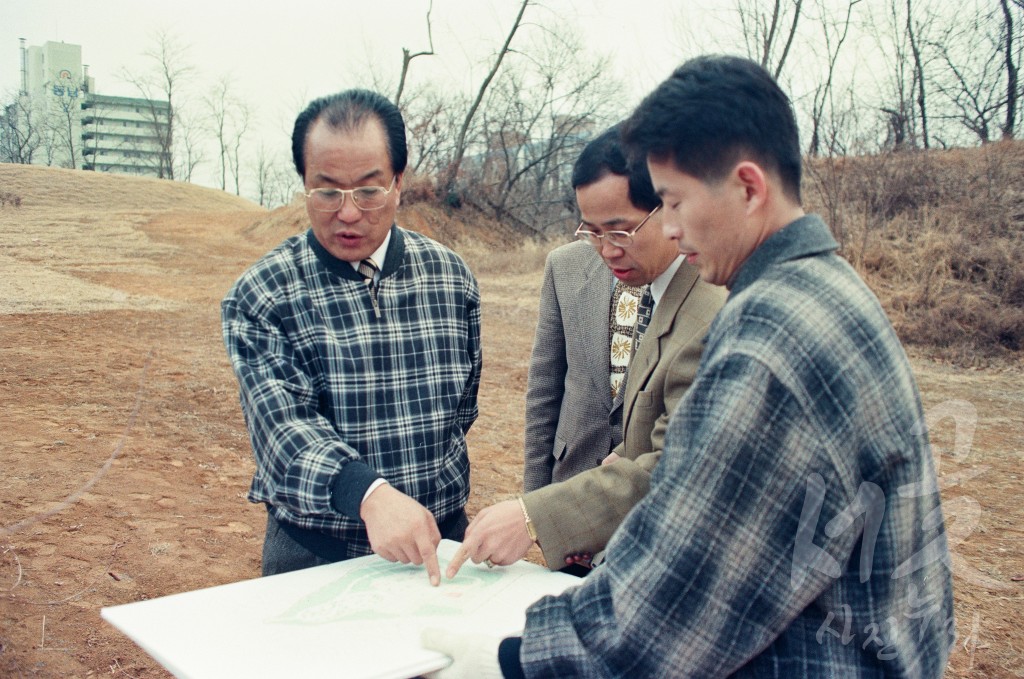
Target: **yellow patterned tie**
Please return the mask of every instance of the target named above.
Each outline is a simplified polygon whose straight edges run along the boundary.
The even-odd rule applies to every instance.
[[[634,346],[634,338],[640,307],[640,301],[644,293],[645,286],[631,286],[617,280],[612,296],[609,314],[610,376],[611,395],[614,400],[622,387]]]

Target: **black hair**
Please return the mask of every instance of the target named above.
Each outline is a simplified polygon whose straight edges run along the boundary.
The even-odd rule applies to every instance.
[[[750,59],[712,54],[687,61],[645,98],[623,125],[623,139],[631,158],[664,161],[671,158],[679,170],[706,182],[720,181],[742,159],[750,159],[781,177],[783,193],[800,203],[801,159],[798,130],[791,102],[768,72]]]
[[[387,98],[373,91],[362,89],[351,89],[339,93],[319,98],[311,102],[296,118],[292,136],[292,151],[294,164],[299,175],[305,180],[305,145],[309,130],[314,122],[322,117],[333,129],[352,130],[359,126],[372,114],[380,121],[386,133],[387,149],[393,172],[397,175],[405,170],[408,160],[405,125],[400,110]]]
[[[641,158],[638,162],[631,162],[624,150],[620,135],[622,123],[610,128],[588,143],[574,164],[571,183],[574,189],[594,183],[609,174],[613,174],[627,177],[629,200],[636,207],[650,212],[662,202],[655,193],[645,160]]]

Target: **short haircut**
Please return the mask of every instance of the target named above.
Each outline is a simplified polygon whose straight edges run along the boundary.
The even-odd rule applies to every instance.
[[[387,149],[393,172],[397,175],[405,170],[408,160],[405,125],[400,110],[384,96],[372,91],[363,89],[351,89],[314,100],[296,117],[292,137],[292,151],[294,164],[299,175],[305,180],[305,143],[313,123],[322,117],[331,128],[338,130],[354,130],[365,122],[369,116],[375,116],[381,123],[385,131],[387,142]]]
[[[635,207],[649,211],[660,205],[661,201],[654,190],[647,166],[643,158],[636,162],[631,162],[625,152],[621,139],[621,123],[610,128],[588,143],[574,164],[572,179],[573,190],[593,183],[610,174],[627,177],[629,200]]]
[[[662,162],[671,158],[679,170],[707,183],[720,182],[741,160],[748,159],[781,176],[783,193],[800,203],[801,159],[798,129],[790,100],[767,71],[752,60],[732,56],[710,55],[687,61],[645,98],[623,125],[624,142],[631,157],[642,159],[649,157]]]

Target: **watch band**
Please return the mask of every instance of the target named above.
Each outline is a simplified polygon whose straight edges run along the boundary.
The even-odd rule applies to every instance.
[[[518,501],[523,514],[527,531],[529,536],[534,543],[538,543],[538,538],[536,530],[527,510],[523,497],[519,497]]]

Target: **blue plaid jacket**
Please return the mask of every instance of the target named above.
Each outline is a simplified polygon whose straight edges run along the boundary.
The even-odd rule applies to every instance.
[[[837,245],[820,219],[807,215],[767,239],[741,267],[724,308],[713,323],[695,382],[671,418],[662,459],[653,474],[650,493],[629,515],[608,545],[607,564],[560,597],[546,597],[530,608],[520,650],[522,667],[528,677],[942,677],[954,631],[950,561],[936,480],[917,388],[901,346],[879,303],[847,263],[833,253]]]
[[[465,436],[478,414],[477,395],[481,371],[480,298],[477,282],[463,261],[452,251],[421,235],[395,226],[376,290],[376,309],[372,292],[352,266],[329,255],[311,232],[288,239],[245,272],[221,303],[224,341],[240,386],[240,399],[257,465],[249,494],[250,501],[266,503],[277,520],[326,533],[348,542],[349,557],[371,553],[358,510],[364,491],[379,476],[429,509],[439,523],[464,508],[469,492],[469,463]]]

